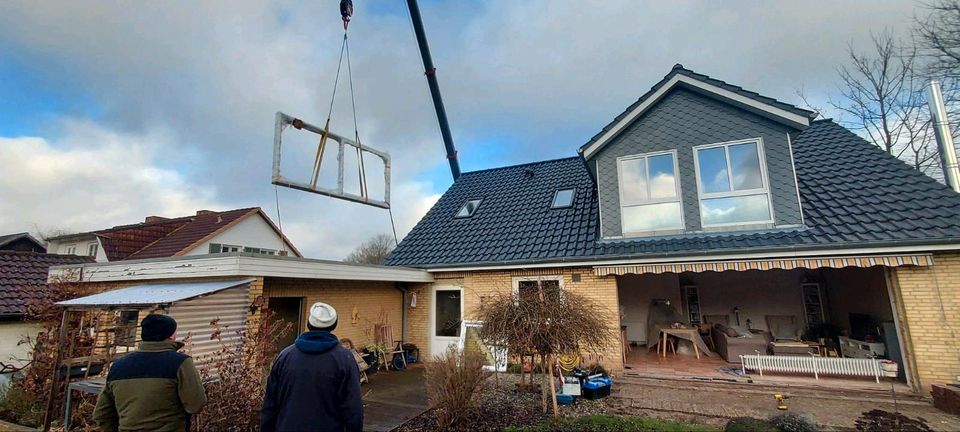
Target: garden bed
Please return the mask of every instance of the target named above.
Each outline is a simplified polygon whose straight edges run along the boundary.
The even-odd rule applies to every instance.
[[[508,427],[536,426],[548,420],[551,416],[543,412],[541,395],[539,391],[533,392],[519,390],[516,385],[519,381],[519,374],[499,374],[499,383],[493,376],[486,381],[477,397],[474,408],[461,428],[452,430],[473,431],[501,431]],[[560,415],[571,417],[603,413],[607,411],[607,402],[610,398],[592,401],[578,398],[573,405],[561,405],[559,409]],[[440,431],[432,409],[418,416],[408,421],[395,430],[399,432]]]

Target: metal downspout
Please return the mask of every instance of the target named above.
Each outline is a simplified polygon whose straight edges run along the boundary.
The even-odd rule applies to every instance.
[[[946,183],[956,192],[960,192],[960,166],[959,166],[951,130],[947,115],[940,84],[938,80],[932,80],[929,85],[929,97],[928,101],[936,139],[939,146],[942,167]]]
[[[404,285],[406,284],[397,282],[394,287],[401,292],[402,296],[401,303],[401,338],[405,344],[408,340],[408,316],[407,309],[408,295],[409,289]]]

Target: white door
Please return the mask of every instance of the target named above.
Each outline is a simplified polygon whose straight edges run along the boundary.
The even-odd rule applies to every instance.
[[[433,291],[431,309],[431,355],[442,354],[451,345],[455,345],[458,349],[462,348],[463,314],[463,300],[462,289],[455,287],[437,287]]]

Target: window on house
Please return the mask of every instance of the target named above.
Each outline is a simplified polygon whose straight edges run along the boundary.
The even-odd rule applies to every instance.
[[[554,279],[528,280],[521,280],[517,281],[516,292],[517,296],[522,299],[539,299],[541,288],[545,299],[559,300],[562,296],[559,278]]]
[[[76,253],[76,245],[67,245],[65,248],[65,254],[71,255],[75,255]]]
[[[476,212],[478,208],[482,201],[481,199],[477,199],[473,200],[468,200],[456,215],[455,218],[465,218],[473,216]]]
[[[575,188],[571,188],[569,189],[561,189],[556,191],[553,200],[551,207],[552,209],[572,207],[573,199],[575,195]]]
[[[268,255],[276,255],[277,251],[276,250],[261,248],[243,247],[243,251],[248,253]]]
[[[91,257],[95,257],[97,256],[98,248],[98,244],[96,243],[92,243],[88,245],[88,253],[87,255]]]
[[[762,161],[762,146],[759,138],[751,140],[704,146],[695,148],[695,156],[700,200],[701,222],[704,227],[761,223],[768,223],[773,221],[765,170]]]
[[[209,247],[209,253],[222,253],[239,252],[244,249],[240,246],[221,244],[211,243]]]
[[[676,151],[622,157],[618,159],[618,172],[620,195],[622,230],[624,234],[632,233],[683,229],[682,209],[680,197],[680,188],[677,173]]]

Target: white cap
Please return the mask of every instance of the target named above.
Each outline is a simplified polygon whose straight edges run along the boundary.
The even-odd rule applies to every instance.
[[[336,311],[332,306],[318,301],[311,306],[308,322],[312,327],[319,328],[325,328],[333,326],[337,321],[338,316]]]

